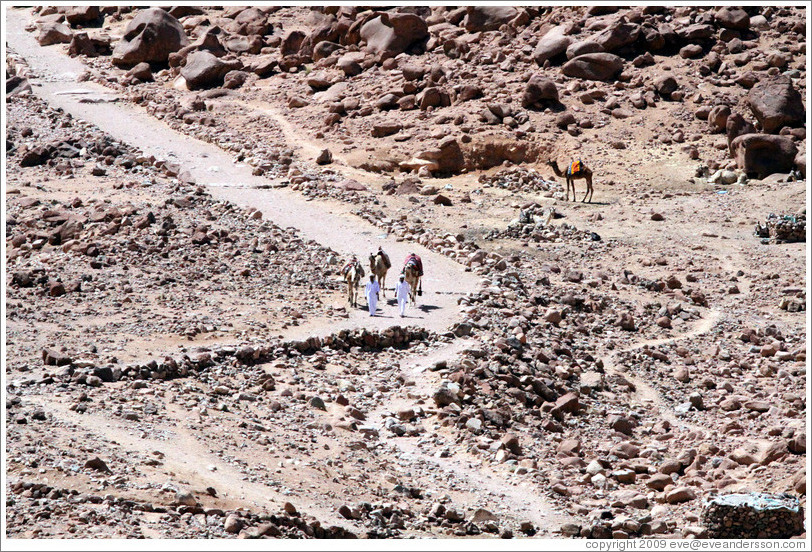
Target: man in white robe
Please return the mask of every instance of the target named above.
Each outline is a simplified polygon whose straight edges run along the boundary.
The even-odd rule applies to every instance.
[[[376,308],[377,306],[378,296],[380,289],[378,282],[376,280],[374,275],[370,275],[370,281],[366,284],[365,289],[365,295],[368,303],[370,316],[375,316]]]
[[[405,281],[405,276],[400,274],[399,280],[396,286],[395,292],[398,303],[400,310],[400,316],[403,317],[405,316],[405,312],[408,301],[410,290],[409,283]]]

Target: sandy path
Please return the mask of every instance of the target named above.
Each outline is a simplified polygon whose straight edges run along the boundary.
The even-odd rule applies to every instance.
[[[332,249],[345,258],[355,253],[364,262],[368,255],[382,245],[394,262],[386,285],[393,287],[401,261],[411,252],[417,253],[424,261],[423,293],[417,309],[411,309],[409,318],[399,319],[396,307],[379,301],[379,317],[372,318],[362,309],[350,310],[350,318],[342,322],[312,323],[307,326],[307,334],[299,327],[288,336],[294,338],[333,332],[341,329],[361,327],[380,329],[395,325],[415,324],[433,331],[446,331],[458,317],[457,298],[476,289],[478,278],[453,260],[413,243],[395,242],[376,227],[352,213],[354,206],[332,201],[308,200],[292,191],[284,189],[255,189],[268,186],[270,179],[252,175],[250,166],[235,162],[230,155],[211,144],[180,134],[149,115],[141,108],[114,101],[117,95],[102,86],[88,82],[79,83],[76,79],[86,68],[80,61],[62,54],[58,46],[42,48],[24,28],[28,19],[26,13],[19,10],[7,10],[8,27],[7,38],[9,49],[24,58],[34,74],[30,80],[36,94],[51,104],[95,125],[115,138],[139,148],[147,155],[177,163],[199,183],[206,186],[215,198],[259,209],[266,218],[283,228],[295,228],[303,238],[310,239]]]

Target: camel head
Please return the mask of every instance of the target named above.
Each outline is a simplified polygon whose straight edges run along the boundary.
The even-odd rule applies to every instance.
[[[553,168],[557,168],[557,160],[553,159],[550,159],[545,163],[549,166]]]

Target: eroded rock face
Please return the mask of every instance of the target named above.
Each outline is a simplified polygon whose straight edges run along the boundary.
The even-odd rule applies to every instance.
[[[189,42],[185,32],[178,20],[162,9],[155,8],[146,10],[140,13],[127,25],[124,35],[113,51],[113,63],[117,65],[133,65],[143,62],[166,62],[170,54],[179,50]]]
[[[569,61],[562,67],[562,71],[566,76],[585,79],[586,80],[600,80],[602,81],[614,79],[623,69],[623,59],[613,54],[607,53],[593,53],[579,56]]]
[[[400,14],[382,14],[364,24],[360,31],[361,38],[365,40],[367,50],[376,55],[381,62],[404,52],[428,37],[428,28],[424,20],[417,15],[406,13]]]
[[[790,79],[784,76],[780,76],[770,80],[760,82],[753,87],[748,95],[747,100],[751,110],[765,132],[770,134],[778,132],[783,126],[803,126],[806,115],[801,95],[794,88]]]
[[[738,168],[750,173],[754,173],[762,177],[778,172],[788,172],[793,168],[797,149],[791,138],[784,136],[757,134],[744,134],[733,140],[731,146]]]

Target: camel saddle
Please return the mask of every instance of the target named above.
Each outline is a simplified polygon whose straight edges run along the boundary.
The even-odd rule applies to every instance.
[[[383,260],[384,264],[387,269],[391,268],[391,261],[389,257],[386,253],[381,250],[379,252]]]
[[[416,255],[412,256],[408,256],[404,265],[404,269],[409,266],[414,266],[417,270],[419,276],[423,277],[423,272],[422,261],[420,257]]]
[[[343,267],[341,271],[342,275],[346,276],[351,267],[355,267],[357,271],[360,267],[361,269],[360,263],[361,262],[357,260],[353,261],[351,260]]]
[[[580,174],[583,170],[583,162],[579,159],[574,161],[568,166],[567,171],[567,176],[576,176]]]

